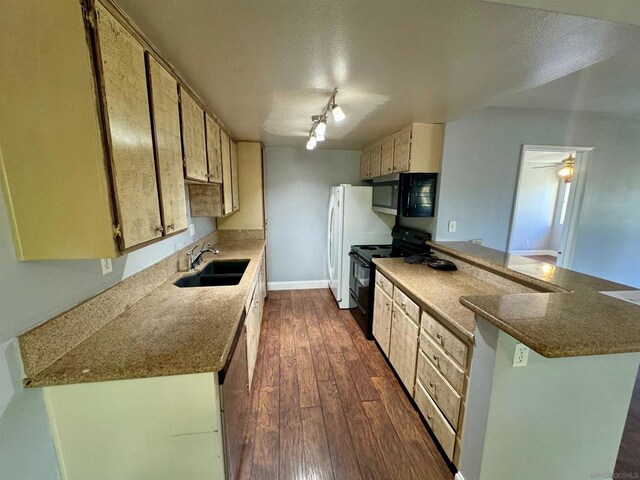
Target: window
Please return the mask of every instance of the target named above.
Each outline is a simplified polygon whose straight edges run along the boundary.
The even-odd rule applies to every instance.
[[[560,217],[559,221],[559,225],[563,226],[565,221],[566,214],[569,196],[570,195],[571,183],[566,183],[565,186],[564,194],[562,204]]]

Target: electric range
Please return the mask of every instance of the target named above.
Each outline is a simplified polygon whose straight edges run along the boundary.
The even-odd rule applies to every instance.
[[[350,281],[350,310],[353,316],[367,337],[372,340],[373,309],[375,282],[375,268],[373,262],[373,258],[384,258],[405,257],[430,253],[430,247],[425,243],[432,238],[429,233],[397,226],[392,229],[392,245],[353,245],[349,254],[351,260]]]

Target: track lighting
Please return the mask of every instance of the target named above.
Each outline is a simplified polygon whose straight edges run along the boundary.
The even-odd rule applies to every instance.
[[[312,125],[310,130],[306,148],[310,150],[314,149],[318,141],[324,141],[327,125],[327,115],[329,111],[331,111],[334,121],[339,122],[347,118],[340,106],[336,104],[335,99],[338,92],[337,87],[333,92],[328,102],[321,115],[316,115],[312,116]]]

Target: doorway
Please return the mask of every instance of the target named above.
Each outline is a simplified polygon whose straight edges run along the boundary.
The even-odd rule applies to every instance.
[[[585,182],[588,155],[592,148],[578,147],[524,145],[522,149],[508,244],[508,252],[546,263],[570,269],[572,261],[577,221],[579,217]]]

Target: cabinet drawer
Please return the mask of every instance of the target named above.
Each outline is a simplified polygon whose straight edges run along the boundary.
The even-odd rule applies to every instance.
[[[394,290],[393,296],[394,300],[403,312],[417,324],[419,324],[420,318],[419,314],[420,310],[417,304],[410,299],[406,294],[396,287]]]
[[[457,431],[460,409],[461,397],[451,385],[446,380],[426,356],[422,350],[418,354],[417,378],[420,380],[427,391],[453,426]]]
[[[468,348],[466,344],[452,333],[435,319],[425,312],[422,312],[422,327],[444,351],[464,368],[466,368]]]
[[[464,379],[465,375],[464,370],[453,361],[434,341],[423,329],[420,338],[420,346],[425,355],[449,383],[459,394],[463,394]]]
[[[414,398],[417,405],[450,460],[453,460],[453,455],[455,443],[455,433],[422,384],[419,380],[416,383],[415,394]]]
[[[393,283],[381,273],[378,271],[376,271],[375,280],[376,285],[380,287],[389,297],[393,297],[393,293],[394,287]]]

